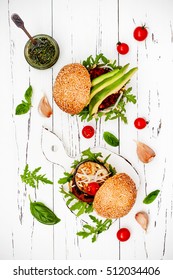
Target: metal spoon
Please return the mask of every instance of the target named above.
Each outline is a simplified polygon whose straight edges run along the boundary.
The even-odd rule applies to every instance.
[[[19,15],[14,13],[14,14],[11,15],[11,18],[18,28],[21,28],[29,38],[31,41],[33,45],[37,45],[38,44],[37,40],[34,39],[29,33],[26,29],[24,25],[24,23],[22,19],[21,19]]]

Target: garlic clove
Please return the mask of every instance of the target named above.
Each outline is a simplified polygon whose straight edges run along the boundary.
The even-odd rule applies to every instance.
[[[148,215],[146,212],[142,211],[137,213],[136,212],[135,218],[136,220],[141,226],[145,231],[147,231],[148,225],[149,220]]]
[[[48,100],[46,96],[43,96],[40,101],[39,104],[38,108],[40,113],[44,116],[49,118],[52,114],[53,112],[53,111]]]
[[[150,147],[143,143],[138,141],[136,141],[137,145],[137,153],[139,160],[143,162],[144,163],[149,163],[156,155],[154,151]]]

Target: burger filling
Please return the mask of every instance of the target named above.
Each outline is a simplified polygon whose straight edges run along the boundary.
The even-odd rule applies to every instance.
[[[103,183],[107,180],[109,176],[109,172],[105,166],[103,164],[91,161],[86,161],[79,164],[74,173],[74,175],[72,181],[70,185],[71,190],[75,195],[78,199],[88,203],[92,203],[94,196],[96,192]]]
[[[104,101],[100,104],[99,109],[99,111],[109,108],[109,107],[115,105],[120,95],[120,92],[116,92],[118,93],[114,93],[103,100]],[[98,77],[111,71],[111,69],[107,67],[107,68],[100,67],[96,67],[91,69],[90,68],[89,72],[91,80],[92,80]]]

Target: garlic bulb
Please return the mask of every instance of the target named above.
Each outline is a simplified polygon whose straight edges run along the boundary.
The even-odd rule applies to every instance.
[[[149,223],[148,214],[146,212],[142,211],[137,213],[136,213],[135,217],[136,221],[140,224],[142,228],[146,231],[148,227],[148,221]]]
[[[44,116],[49,118],[52,114],[53,112],[49,102],[46,96],[43,96],[40,101],[39,106],[38,108],[40,113]]]
[[[150,147],[143,143],[138,141],[136,141],[137,147],[137,153],[139,160],[143,162],[144,163],[149,163],[156,155],[155,153]]]

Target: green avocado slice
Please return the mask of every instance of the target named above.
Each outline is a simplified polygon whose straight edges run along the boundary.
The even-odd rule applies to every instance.
[[[91,85],[92,87],[99,83],[105,79],[110,77],[117,73],[120,69],[118,68],[115,69],[109,72],[95,78],[91,81]]]
[[[131,78],[138,69],[139,68],[135,67],[130,70],[120,78],[113,83],[106,87],[102,90],[97,93],[91,100],[89,104],[89,112],[90,116],[95,114],[98,112],[98,108],[105,98],[106,98],[112,94],[118,92]]]
[[[123,76],[129,66],[129,64],[127,64],[123,67],[117,72],[112,76],[111,77],[109,76],[105,79],[99,83],[94,86],[91,91],[90,97],[90,101],[94,96],[94,95],[98,93],[100,91],[114,82]],[[106,74],[111,74],[111,72],[110,72]],[[101,78],[102,74],[100,77]]]

